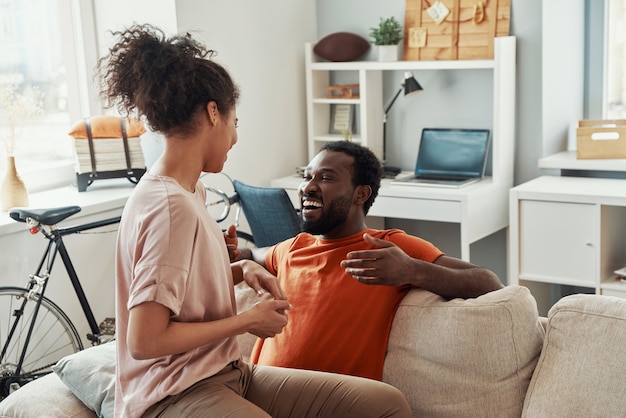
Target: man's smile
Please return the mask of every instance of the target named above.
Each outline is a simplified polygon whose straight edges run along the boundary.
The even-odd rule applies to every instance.
[[[302,200],[302,204],[303,214],[311,213],[312,211],[317,210],[323,208],[323,204],[319,201],[310,199],[311,198],[306,198]]]

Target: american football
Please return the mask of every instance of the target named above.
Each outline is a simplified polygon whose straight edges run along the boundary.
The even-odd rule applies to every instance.
[[[318,56],[329,61],[338,62],[353,61],[359,58],[369,50],[370,44],[367,40],[356,34],[347,32],[337,32],[328,35],[319,40],[314,47],[313,50]]]

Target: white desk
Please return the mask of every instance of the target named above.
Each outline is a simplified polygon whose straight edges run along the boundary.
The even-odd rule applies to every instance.
[[[456,223],[460,224],[461,258],[466,261],[470,261],[470,244],[479,240],[508,226],[508,192],[512,184],[498,184],[489,179],[458,189],[391,185],[391,180],[383,179],[379,194],[367,215],[380,217]],[[293,175],[276,179],[271,182],[272,187],[281,187],[287,191],[296,207],[300,206],[297,194],[297,188],[303,179],[299,176]]]

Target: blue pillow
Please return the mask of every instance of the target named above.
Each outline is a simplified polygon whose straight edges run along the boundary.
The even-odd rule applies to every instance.
[[[116,353],[115,340],[97,346],[91,347],[63,358],[59,361],[52,368],[64,383],[88,408],[92,410],[101,418],[108,418],[114,416]]]

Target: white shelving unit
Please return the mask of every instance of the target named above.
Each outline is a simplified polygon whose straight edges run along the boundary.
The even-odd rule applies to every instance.
[[[353,62],[338,63],[318,62],[312,50],[313,44],[306,44],[306,70],[308,109],[308,140],[309,158],[313,157],[325,141],[342,139],[342,135],[329,135],[331,104],[350,103],[356,106],[358,134],[352,138],[373,150],[378,156],[382,158],[382,126],[383,108],[382,75],[384,71],[455,70],[466,69],[490,71],[493,76],[492,176],[472,185],[457,189],[397,186],[388,179],[383,180],[379,193],[369,213],[372,217],[418,220],[459,224],[461,258],[469,261],[471,244],[507,227],[508,223],[508,193],[513,184],[516,58],[514,37],[497,37],[495,43],[494,60],[448,61]],[[328,99],[326,87],[330,84],[331,72],[345,72],[359,82],[360,94],[359,99]],[[293,175],[272,180],[272,186],[286,189],[293,201],[295,206],[299,206],[297,189],[303,178]]]
[[[509,280],[511,284],[519,284],[529,287],[546,313],[552,302],[549,298],[550,290],[546,285],[565,285],[589,288],[594,293],[626,298],[626,285],[617,280],[614,271],[626,266],[626,190],[623,180],[616,179],[543,176],[510,189],[509,247]]]
[[[341,134],[330,134],[330,117],[332,104],[354,104],[357,124],[352,140],[370,148],[381,160],[383,145],[383,101],[382,77],[384,71],[457,70],[483,70],[493,72],[493,121],[492,134],[493,142],[492,175],[494,183],[512,183],[514,159],[516,40],[514,36],[495,38],[494,60],[412,61],[382,62],[369,61],[337,62],[320,61],[313,51],[314,44],[308,42],[305,46],[308,137],[308,147],[309,159],[313,157],[324,142],[344,139]],[[332,73],[342,73],[340,77],[350,79],[350,83],[359,83],[359,97],[350,99],[338,98],[328,98],[327,88],[331,83]]]

